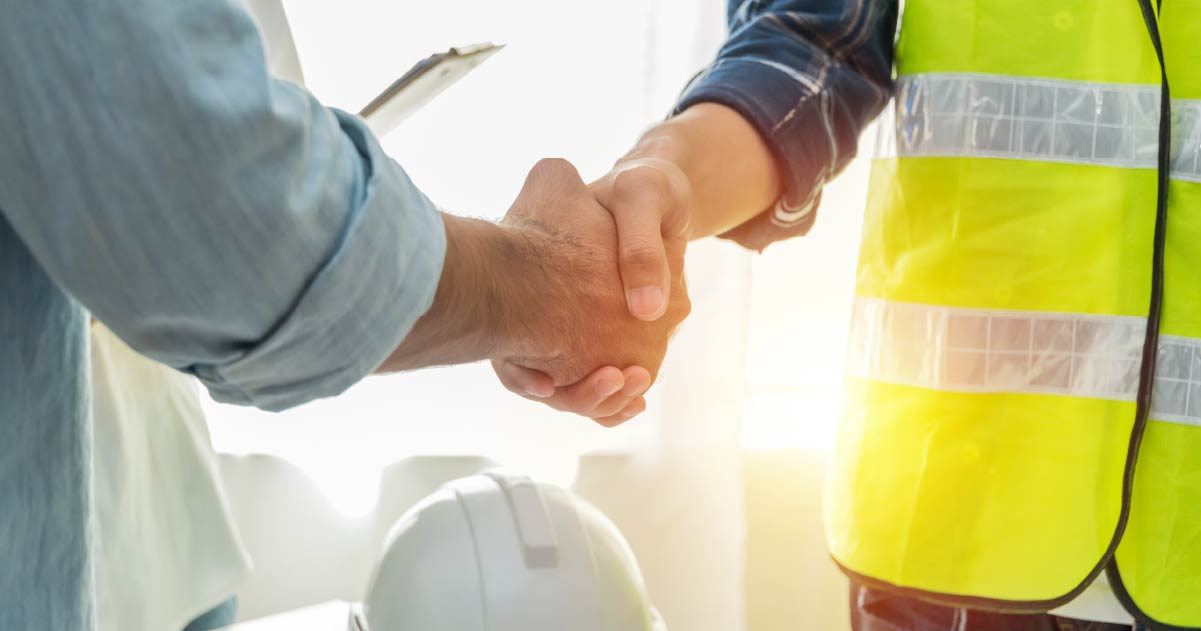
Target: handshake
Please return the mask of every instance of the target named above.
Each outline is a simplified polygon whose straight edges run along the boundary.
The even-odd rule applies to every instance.
[[[489,359],[505,388],[523,396],[613,427],[645,410],[644,394],[655,378],[671,335],[691,309],[682,272],[688,229],[688,204],[691,188],[686,175],[670,161],[650,158],[620,162],[609,174],[588,186],[569,162],[552,158],[538,162],[530,172],[517,200],[499,223],[443,215],[447,239],[446,259],[434,303],[380,370],[389,371]]]
[[[688,239],[740,230],[779,199],[784,187],[773,155],[755,128],[736,111],[715,103],[700,103],[650,129],[607,175],[588,185],[565,160],[542,160],[532,169],[516,201],[499,224],[444,215],[448,248],[434,303],[380,370],[392,371],[489,359],[507,389],[560,410],[587,416],[608,427],[626,421],[646,408],[642,394],[651,386],[665,353],[668,339],[691,309],[681,269]]]

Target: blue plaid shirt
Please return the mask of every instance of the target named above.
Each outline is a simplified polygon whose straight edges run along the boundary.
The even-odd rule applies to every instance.
[[[730,0],[728,12],[730,35],[714,63],[693,81],[680,100],[678,111],[698,102],[716,102],[737,110],[758,129],[776,157],[786,184],[786,192],[772,209],[723,236],[758,250],[777,240],[805,234],[812,225],[823,186],[854,158],[860,133],[881,111],[892,94],[892,61],[898,9],[896,0]]]

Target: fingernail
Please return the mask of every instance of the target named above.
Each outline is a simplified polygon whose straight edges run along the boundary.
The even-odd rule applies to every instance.
[[[655,315],[662,309],[664,301],[663,293],[660,287],[654,286],[634,288],[628,292],[627,298],[630,310],[634,315],[643,317]]]
[[[540,398],[548,398],[554,394],[553,388],[541,388],[536,385],[527,385],[525,388],[525,393],[530,396]]]
[[[622,381],[614,379],[606,379],[598,382],[596,386],[596,391],[600,396],[607,397],[616,393],[622,389],[624,385]]]

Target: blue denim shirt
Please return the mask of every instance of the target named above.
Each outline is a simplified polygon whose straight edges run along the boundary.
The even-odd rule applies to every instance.
[[[226,0],[112,0],[96,3],[42,0],[6,7],[0,25],[0,211],[17,238],[54,282],[138,351],[164,363],[194,373],[218,399],[276,409],[340,392],[379,365],[428,307],[439,279],[445,244],[440,217],[356,118],[322,106],[304,88],[269,77],[259,34],[247,13]],[[14,308],[2,313],[17,331],[47,326]],[[10,277],[3,286],[7,293],[23,279]]]
[[[775,241],[806,233],[812,225],[822,188],[855,157],[860,133],[880,112],[892,96],[893,52],[897,18],[897,0],[729,0],[728,15],[730,35],[714,63],[694,80],[681,98],[677,111],[699,102],[717,102],[735,109],[756,127],[776,157],[787,191],[773,208],[724,236],[757,250]]]
[[[7,3],[0,18],[0,390],[0,629],[84,631],[93,627],[88,538],[90,446],[85,308],[142,353],[198,376],[218,399],[278,409],[339,392],[372,371],[394,349],[431,302],[441,271],[446,239],[437,212],[358,120],[323,106],[301,87],[268,77],[262,44],[249,16],[229,0],[40,1]]]

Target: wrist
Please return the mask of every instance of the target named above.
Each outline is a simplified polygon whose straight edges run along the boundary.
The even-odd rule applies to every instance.
[[[492,317],[501,306],[500,287],[503,281],[502,275],[495,273],[495,263],[503,251],[508,238],[503,228],[489,221],[443,214],[448,244],[446,261],[438,292],[445,295],[445,300],[436,305],[435,317],[461,321],[464,326],[460,329],[465,349],[472,354],[472,360],[484,359],[495,353],[499,334],[496,319]]]
[[[495,226],[499,233],[490,245],[492,251],[490,272],[493,280],[490,310],[491,318],[492,357],[524,358],[531,352],[530,341],[542,338],[548,327],[554,328],[557,306],[570,299],[571,289],[563,280],[571,275],[562,268],[561,261],[573,254],[561,249],[570,239],[556,233],[554,228],[535,221],[507,218]]]
[[[634,164],[641,164],[678,172],[691,184],[697,170],[696,155],[690,132],[684,125],[680,125],[674,118],[659,124],[647,131],[627,153],[615,163],[614,170],[622,170]]]
[[[742,122],[741,116],[727,107],[710,103],[700,103],[654,126],[645,132],[632,149],[619,162],[642,159],[659,160],[669,163],[684,173],[691,182],[697,182],[713,171],[713,164],[722,156],[715,153],[722,143],[717,137],[735,120]]]
[[[714,103],[698,103],[647,131],[631,151],[618,162],[618,168],[631,161],[661,161],[682,173],[692,193],[688,209],[689,239],[719,234],[744,222],[770,207],[783,192],[783,181],[775,158],[759,133],[741,114],[729,107]]]
[[[492,357],[501,342],[501,328],[496,315],[504,307],[502,293],[506,270],[497,264],[512,247],[509,243],[512,239],[505,229],[491,222],[442,214],[446,238],[446,251],[439,283],[431,306],[417,322],[401,344],[381,368],[385,373],[431,366],[473,362]]]

